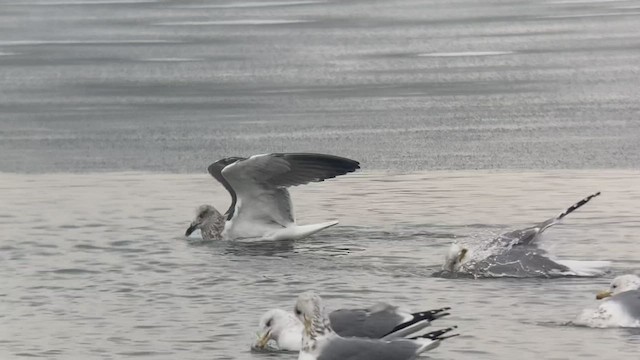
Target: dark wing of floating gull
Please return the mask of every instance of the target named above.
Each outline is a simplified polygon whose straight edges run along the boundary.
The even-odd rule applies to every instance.
[[[502,276],[517,277],[550,277],[559,275],[569,272],[571,269],[550,259],[545,250],[527,247],[513,247],[509,251],[499,254],[491,255],[484,259],[474,262],[472,265],[475,276],[483,276],[498,277]]]
[[[441,341],[457,335],[443,336],[457,327],[452,327],[409,339],[400,339],[389,341],[358,338],[346,338],[338,336],[334,336],[327,338],[325,343],[320,345],[320,350],[316,358],[318,360],[342,360],[346,359],[353,360],[412,360],[417,358],[421,353],[435,348],[439,346]]]
[[[500,235],[498,239],[507,244],[516,245],[532,245],[546,229],[556,224],[566,216],[578,209],[587,203],[592,199],[600,195],[600,191],[585,198],[574,204],[558,215],[534,226],[527,228],[513,231]]]
[[[331,325],[334,331],[341,336],[346,337],[387,338],[402,337],[420,330],[430,325],[430,322],[441,317],[449,315],[446,311],[451,308],[446,308],[414,313],[409,313],[401,310],[397,307],[387,304],[380,304],[367,309],[342,309],[334,311],[329,314]]]
[[[411,360],[416,358],[421,352],[421,348],[431,345],[431,349],[437,347],[437,342],[432,342],[427,345],[423,345],[415,341],[409,340],[398,340],[391,342],[358,338],[351,338],[333,337],[321,348],[316,360],[342,360],[346,359],[353,360]]]
[[[226,162],[212,164],[208,169],[214,177],[223,179],[222,183],[232,195],[232,208],[227,219],[233,223],[224,230],[231,232],[233,237],[252,237],[267,234],[272,238],[300,238],[337,223],[335,222],[295,227],[295,220],[287,187],[322,181],[357,170],[360,166],[357,161],[332,155],[297,153],[273,153],[253,156],[247,159],[231,158],[230,164],[225,166],[218,172],[219,168]],[[284,228],[288,231],[278,231]]]

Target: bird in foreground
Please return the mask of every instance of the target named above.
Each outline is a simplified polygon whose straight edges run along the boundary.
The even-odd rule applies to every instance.
[[[302,293],[298,298],[293,312],[303,324],[303,334],[302,347],[299,354],[298,360],[411,360],[416,359],[419,354],[437,347],[443,340],[457,335],[444,335],[457,327],[452,327],[436,331],[409,339],[398,339],[390,340],[349,337],[342,337],[334,332],[331,326],[330,321],[325,315],[324,309],[321,298],[312,292]]]
[[[538,270],[548,274],[552,269],[560,272],[570,270],[566,266],[556,263],[544,256],[546,252],[536,247],[536,242],[544,231],[559,222],[566,216],[584,205],[594,198],[600,195],[600,191],[577,202],[558,215],[553,217],[534,226],[505,233],[485,244],[483,248],[492,248],[501,250],[496,254],[492,253],[488,259],[473,259],[469,248],[455,243],[451,245],[445,257],[445,261],[442,267],[443,270],[453,273],[460,271],[464,268],[466,263],[472,264],[475,269],[484,269],[491,266],[496,273],[507,273],[518,270],[527,269],[534,273]],[[512,269],[508,266],[515,267]]]
[[[384,303],[380,303],[366,309],[342,309],[331,312],[329,318],[333,331],[343,337],[357,337],[389,340],[404,337],[414,333],[430,325],[432,321],[448,315],[449,307],[414,313],[402,310],[395,306]],[[302,322],[290,311],[279,309],[273,309],[268,311],[261,317],[257,339],[251,348],[260,349],[265,349],[270,340],[276,341],[277,350],[288,351],[297,351],[301,350],[304,327]]]
[[[293,240],[300,239],[337,224],[337,221],[301,226],[296,224],[288,187],[315,182],[319,182],[355,171],[361,167],[357,161],[333,155],[306,153],[271,153],[252,156],[248,158],[236,157],[225,158],[215,162],[208,167],[208,172],[225,187],[231,197],[231,204],[224,215],[210,205],[203,205],[198,208],[197,215],[185,233],[186,237],[199,228],[204,240],[228,240],[248,238],[259,238],[267,240]]]
[[[632,274],[628,274],[614,278],[610,285],[609,289],[601,292],[596,295],[596,299],[601,300],[605,300],[598,308],[592,318],[597,323],[596,327],[608,327],[612,326],[629,327],[640,327],[640,277]]]

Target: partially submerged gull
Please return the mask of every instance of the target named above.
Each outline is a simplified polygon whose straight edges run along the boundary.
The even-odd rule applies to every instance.
[[[566,216],[601,194],[597,192],[577,202],[558,215],[533,226],[505,233],[487,242],[482,243],[480,247],[475,249],[455,243],[450,246],[445,258],[440,275],[455,274],[464,274],[479,277],[493,277],[497,276],[520,277],[543,277],[569,275],[580,275],[589,276],[602,273],[599,268],[608,263],[602,262],[592,262],[580,264],[585,265],[581,271],[572,271],[571,267],[561,262],[550,259],[545,250],[538,248],[536,242],[545,230],[556,224]]]

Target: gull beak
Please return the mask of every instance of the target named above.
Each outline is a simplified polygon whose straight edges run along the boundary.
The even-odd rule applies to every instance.
[[[185,236],[187,237],[191,235],[197,228],[197,224],[192,222],[187,230],[186,229]]]
[[[262,335],[259,339],[256,344],[256,347],[260,349],[264,349],[271,338],[271,330],[268,330],[267,332]]]
[[[466,248],[462,248],[458,256],[458,263],[462,263],[463,259],[464,259],[468,252],[468,249]]]
[[[608,297],[612,296],[612,292],[610,291],[602,291],[597,294],[596,297],[597,300],[601,300]]]

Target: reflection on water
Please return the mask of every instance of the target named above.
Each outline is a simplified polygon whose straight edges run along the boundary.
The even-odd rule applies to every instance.
[[[562,326],[578,315],[583,308],[595,306],[594,293],[608,284],[612,275],[640,270],[635,251],[639,229],[637,205],[640,197],[636,171],[454,172],[393,173],[361,172],[322,183],[292,188],[293,202],[300,224],[339,219],[341,224],[300,242],[206,243],[181,237],[196,207],[204,201],[225,209],[229,195],[207,175],[183,175],[140,173],[53,174],[33,175],[2,174],[0,214],[2,260],[0,295],[7,310],[2,316],[3,336],[2,359],[24,355],[67,358],[98,358],[108,353],[120,357],[152,356],[159,359],[181,357],[209,359],[262,359],[270,355],[249,351],[260,314],[271,307],[290,308],[297,293],[313,289],[324,295],[330,308],[357,307],[385,300],[414,309],[451,305],[452,313],[441,325],[459,325],[462,335],[429,355],[436,359],[510,359],[517,355],[525,359],[539,359],[542,352],[564,358],[588,357],[606,347],[611,356],[625,358],[634,357],[638,334]],[[558,212],[585,193],[601,190],[602,195],[548,231],[540,246],[567,260],[612,260],[611,274],[601,278],[543,279],[434,279],[451,241],[471,241],[533,224]],[[295,354],[278,357],[296,359]]]

